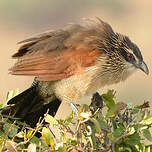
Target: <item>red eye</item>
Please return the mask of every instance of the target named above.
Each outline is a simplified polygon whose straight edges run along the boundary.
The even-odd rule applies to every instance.
[[[134,58],[133,54],[129,53],[128,52],[128,57],[129,59],[133,59]]]

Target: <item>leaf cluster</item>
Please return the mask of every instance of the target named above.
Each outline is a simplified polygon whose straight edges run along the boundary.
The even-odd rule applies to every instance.
[[[97,103],[101,102],[103,104],[97,104],[98,106],[79,105],[75,108],[78,108],[77,112],[72,112],[66,119],[62,120],[58,120],[46,113],[44,117],[40,119],[35,128],[31,128],[31,127],[15,118],[9,116],[5,116],[0,114],[0,151],[11,151],[15,152],[19,151],[38,152],[44,151],[69,152],[108,152],[152,152],[152,136],[150,130],[152,127],[152,115],[150,112],[149,103],[145,102],[141,105],[134,106],[126,104],[122,102],[118,102],[115,96],[115,92],[112,90],[110,90],[106,93],[97,98]],[[92,97],[92,102],[95,103],[96,98]],[[10,98],[10,94],[6,95]],[[11,94],[14,96],[14,93]]]

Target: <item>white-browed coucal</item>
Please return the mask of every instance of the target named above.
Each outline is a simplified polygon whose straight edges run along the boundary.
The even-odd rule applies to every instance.
[[[14,75],[21,75],[34,76],[35,78],[34,82],[31,87],[8,102],[8,108],[13,115],[21,118],[32,125],[38,121],[38,118],[44,114],[49,107],[50,111],[50,114],[55,115],[61,101],[71,103],[79,103],[81,98],[95,92],[106,85],[114,84],[125,80],[134,72],[138,69],[143,70],[147,75],[149,72],[147,66],[144,61],[141,53],[137,45],[130,40],[127,36],[114,32],[110,25],[98,18],[97,21],[90,21],[90,23],[84,24],[73,24],[61,29],[45,33],[35,37],[19,42],[23,44],[19,49],[12,57],[18,60],[16,64],[10,69],[10,73]]]

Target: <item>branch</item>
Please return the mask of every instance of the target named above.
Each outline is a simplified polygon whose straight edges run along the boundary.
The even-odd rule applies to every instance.
[[[30,143],[30,141],[35,135],[39,130],[45,120],[45,116],[47,115],[49,111],[47,111],[46,114],[45,114],[43,119],[42,120],[41,122],[40,119],[41,121],[41,116],[38,123],[37,122],[37,126],[34,132],[31,137],[27,140],[24,141],[17,144],[15,148],[17,149],[19,146],[27,144],[29,141]]]

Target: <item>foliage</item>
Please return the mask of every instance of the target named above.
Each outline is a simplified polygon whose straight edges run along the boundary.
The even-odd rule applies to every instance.
[[[150,130],[152,126],[152,114],[150,114],[149,105],[147,101],[141,105],[135,106],[128,105],[122,102],[116,102],[115,92],[111,90],[106,93],[107,94],[102,94],[102,99],[100,96],[100,101],[96,101],[97,103],[100,102],[102,103],[96,107],[91,105],[90,106],[86,105],[77,105],[78,109],[78,112],[74,112],[69,115],[65,120],[58,120],[46,113],[44,117],[40,119],[35,128],[31,128],[26,124],[22,122],[15,118],[11,118],[10,116],[6,116],[0,115],[0,151],[11,151],[15,152],[20,151],[36,152],[37,151],[41,152],[42,151],[71,152],[87,152],[91,151],[98,152],[98,151],[103,152],[148,152],[152,151],[152,144],[146,144],[145,139],[149,141],[149,143],[152,142],[152,136]],[[11,92],[12,96],[19,91]],[[97,98],[92,99],[93,104]],[[9,99],[11,94],[8,94]]]

